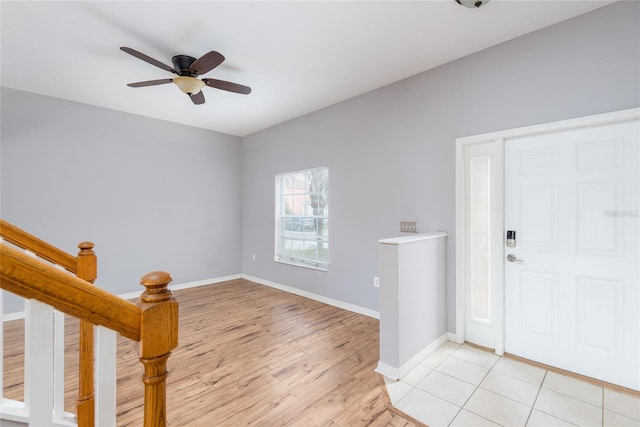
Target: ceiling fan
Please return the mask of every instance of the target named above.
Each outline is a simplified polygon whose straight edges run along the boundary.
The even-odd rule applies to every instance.
[[[199,75],[204,74],[212,70],[221,64],[226,59],[223,55],[215,51],[210,51],[198,59],[192,57],[187,55],[179,55],[173,56],[172,61],[173,67],[165,64],[140,52],[128,47],[120,47],[121,50],[135,57],[167,71],[178,75],[171,79],[164,79],[145,81],[126,84],[130,87],[141,87],[173,83],[177,85],[181,91],[187,94],[195,105],[204,104],[205,99],[201,89],[206,86],[236,93],[243,94],[250,94],[251,88],[246,86],[231,82],[209,78],[197,79]]]

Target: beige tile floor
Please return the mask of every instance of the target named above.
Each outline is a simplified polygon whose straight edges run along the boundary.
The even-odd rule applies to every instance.
[[[391,403],[398,409],[431,427],[446,426],[470,427],[475,426],[593,426],[640,427],[640,397],[619,392],[493,354],[468,345],[460,345],[447,341],[404,378],[399,381],[385,380]]]

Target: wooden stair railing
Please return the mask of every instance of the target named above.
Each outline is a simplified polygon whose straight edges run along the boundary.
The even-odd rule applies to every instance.
[[[146,288],[138,302],[134,304],[95,287],[91,283],[97,276],[96,259],[91,242],[84,242],[79,245],[80,253],[76,258],[0,219],[0,234],[6,241],[35,253],[43,259],[59,265],[78,276],[74,277],[52,266],[42,262],[6,245],[0,245],[0,288],[28,299],[35,299],[81,320],[81,357],[79,381],[80,390],[77,405],[78,426],[83,427],[94,426],[93,377],[92,360],[93,325],[101,325],[139,343],[138,352],[145,369],[142,378],[145,388],[144,427],[166,426],[166,363],[171,351],[178,345],[178,304],[167,287],[172,277],[166,272],[153,272],[143,276],[140,283]],[[86,359],[91,359],[88,365]]]
[[[77,261],[75,257],[40,239],[4,220],[0,218],[0,234],[3,239],[23,249],[29,250],[38,256],[54,264],[60,265],[73,274],[77,274]]]
[[[93,283],[97,277],[97,258],[93,250],[94,244],[90,242],[83,242],[78,245],[80,251],[77,257],[72,256],[43,240],[11,224],[4,220],[0,219],[0,234],[4,240],[22,249],[26,249],[40,258],[61,266],[78,277],[89,282]],[[94,427],[95,411],[94,369],[94,330],[92,324],[84,320],[80,320],[78,394],[76,401],[76,416],[79,423],[88,427]]]
[[[78,422],[89,427],[94,427],[95,415],[94,363],[94,325],[85,320],[80,320],[79,329],[79,358],[78,395],[76,401],[76,415]],[[97,276],[97,258],[93,250],[94,244],[90,242],[83,242],[78,245],[80,251],[77,257],[77,265],[76,276],[81,279],[93,284]]]
[[[83,242],[78,245],[80,251],[76,258],[59,249],[45,241],[5,221],[0,219],[0,235],[7,241],[19,247],[30,251],[40,258],[61,266],[78,277],[89,282],[93,283],[97,277],[97,258],[93,250],[94,244],[90,242]],[[79,424],[89,427],[94,427],[95,411],[94,366],[94,330],[92,324],[84,320],[80,320],[79,345],[79,360],[78,393],[76,401],[76,416]]]

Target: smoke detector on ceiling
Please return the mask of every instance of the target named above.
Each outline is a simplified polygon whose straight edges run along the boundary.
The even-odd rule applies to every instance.
[[[487,3],[488,3],[489,0],[455,0],[457,3],[468,8],[478,8]]]

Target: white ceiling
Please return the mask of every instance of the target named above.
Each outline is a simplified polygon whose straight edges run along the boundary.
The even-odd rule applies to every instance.
[[[137,1],[121,2],[99,1],[3,1],[1,5],[1,82],[3,86],[236,135],[243,136],[392,83],[485,48],[604,6],[612,1],[576,0],[559,1],[494,0],[479,9],[467,9],[450,0],[398,1],[199,1]],[[207,104],[196,106],[172,84],[140,88],[128,88],[125,83],[166,78],[174,75],[120,51],[119,46],[128,46],[169,65],[173,55],[182,54],[198,57],[213,49],[227,57],[224,64],[203,76],[232,81],[249,86],[254,90],[247,96],[204,87]]]

